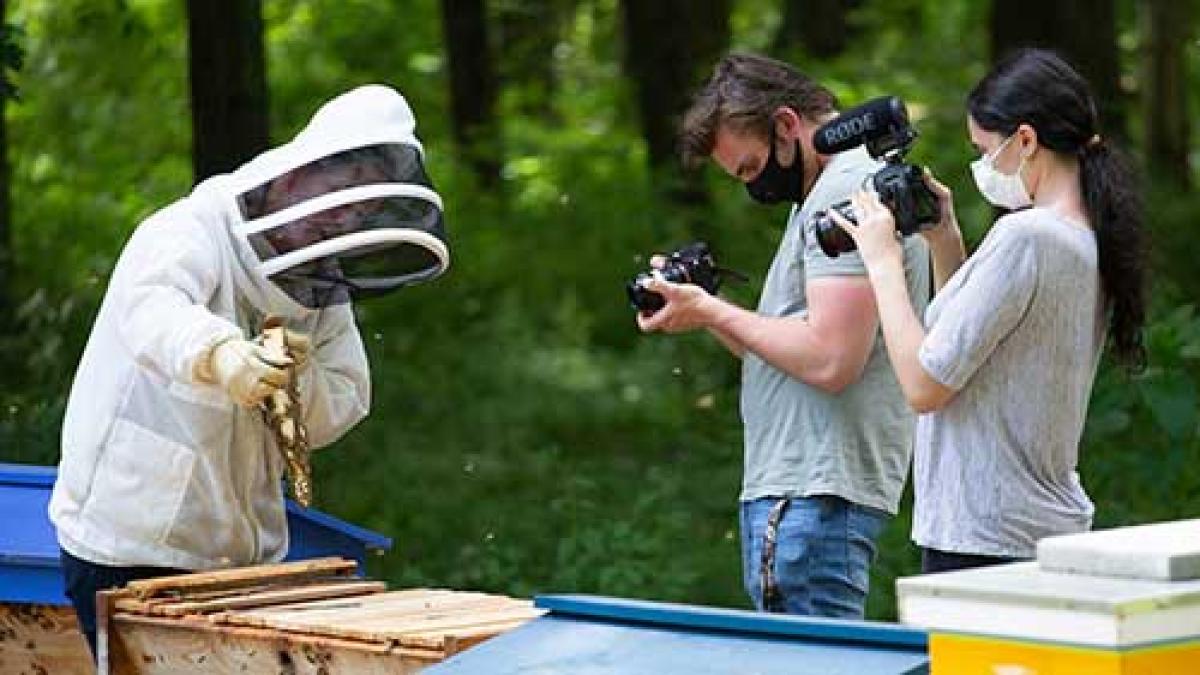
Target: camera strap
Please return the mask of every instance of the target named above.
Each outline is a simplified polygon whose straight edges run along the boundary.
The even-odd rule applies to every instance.
[[[724,267],[716,266],[714,270],[722,281],[727,279],[733,282],[740,283],[744,283],[749,281],[749,276],[736,270]]]
[[[762,607],[765,612],[785,612],[785,608],[774,570],[779,526],[785,511],[790,502],[790,498],[781,498],[774,505],[768,515],[764,536],[760,568],[760,580]]]

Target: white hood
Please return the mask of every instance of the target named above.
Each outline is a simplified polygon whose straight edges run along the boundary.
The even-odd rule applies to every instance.
[[[414,148],[424,156],[423,146],[415,135],[416,121],[411,109],[402,95],[387,86],[372,84],[353,89],[325,103],[291,142],[264,152],[229,175],[228,187],[235,195],[244,193],[307,163],[343,150],[379,144],[400,143]]]
[[[231,253],[238,262],[238,282],[249,301],[263,312],[295,317],[313,311],[282,290],[275,275],[321,259],[354,259],[358,251],[419,249],[423,263],[420,267],[369,279],[356,279],[355,290],[380,288],[379,293],[440,276],[449,266],[449,253],[441,223],[442,201],[421,168],[425,150],[415,134],[415,117],[402,95],[385,85],[365,85],[330,100],[315,113],[306,127],[291,142],[263,153],[230,174],[214,177],[197,188],[196,194],[209,206],[217,206],[227,225]],[[248,213],[243,197],[292,172],[347,151],[374,146],[410,148],[417,174],[341,188],[293,203],[268,214]],[[388,200],[418,202],[435,212],[433,225],[389,222],[386,226],[332,237],[293,251],[264,253],[263,233],[334,208],[370,201]]]

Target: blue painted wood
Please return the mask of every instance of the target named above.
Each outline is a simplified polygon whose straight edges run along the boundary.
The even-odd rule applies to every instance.
[[[56,469],[52,467],[33,465],[6,463],[0,463],[0,484],[25,485],[30,485],[48,487],[52,486],[56,477]]]
[[[64,594],[61,567],[57,558],[50,560],[45,559],[8,561],[0,559],[0,603],[44,604],[63,605],[69,604]]]
[[[928,637],[926,631],[887,623],[785,615],[731,609],[598,596],[576,595],[544,595],[535,597],[535,606],[550,610],[557,614],[675,626],[681,626],[766,635],[801,637],[833,642],[864,642],[878,645],[927,649]]]
[[[315,543],[311,537],[321,535],[333,541],[339,541],[349,538],[355,540],[368,550],[383,551],[390,550],[393,544],[392,539],[376,532],[339,519],[317,510],[303,507],[290,499],[285,503],[290,522],[295,521],[297,525],[303,524],[309,537],[301,538],[304,545],[311,546]],[[290,531],[295,534],[296,528],[292,527]]]
[[[577,675],[673,674],[706,675],[749,673],[761,675],[929,675],[925,632],[867,622],[837,621],[835,627],[820,619],[768,616],[746,611],[586,596],[559,596],[537,599],[550,613],[425,670],[432,675],[558,673]]]
[[[54,470],[36,466],[0,464],[0,601],[27,603],[68,604],[63,593],[58,548],[46,511],[49,496],[55,475]]]
[[[48,517],[47,508],[57,469],[50,467],[0,463],[0,602],[69,605],[63,591],[58,546],[53,526]],[[339,556],[356,559],[362,570],[369,552],[390,550],[392,539],[312,509],[306,509],[289,500],[287,506],[290,546],[286,560],[297,560],[328,556]]]

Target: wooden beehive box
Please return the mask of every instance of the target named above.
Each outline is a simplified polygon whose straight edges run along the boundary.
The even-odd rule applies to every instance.
[[[61,674],[87,673],[91,669],[92,659],[85,640],[78,627],[73,607],[44,604],[9,603],[0,602],[0,673]]]
[[[248,673],[340,674],[406,673],[418,670],[541,615],[529,601],[475,592],[428,589],[386,591],[382,583],[354,577],[356,562],[336,558],[183,575],[135,582],[120,590],[101,594],[99,613],[100,672],[117,674]]]

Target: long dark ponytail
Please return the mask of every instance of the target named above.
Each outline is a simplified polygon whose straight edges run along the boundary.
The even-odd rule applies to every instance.
[[[1035,128],[1040,144],[1056,152],[1078,156],[1082,194],[1097,241],[1101,281],[1109,309],[1110,350],[1116,361],[1134,372],[1143,369],[1147,358],[1142,336],[1146,311],[1145,275],[1146,251],[1141,192],[1127,159],[1108,139],[1101,137],[1095,103],[1085,80],[1060,57],[1044,49],[1019,50],[1000,61],[969,95],[967,105],[972,119],[983,129],[1009,135],[1023,122]]]

